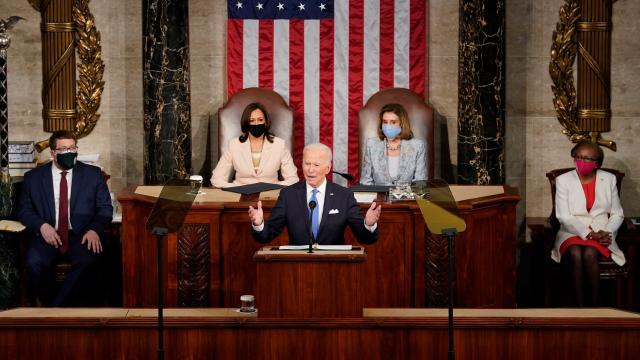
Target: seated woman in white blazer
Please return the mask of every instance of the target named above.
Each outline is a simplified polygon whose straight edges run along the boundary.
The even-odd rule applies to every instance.
[[[271,120],[264,106],[259,103],[251,103],[244,109],[241,119],[241,127],[242,135],[229,141],[228,145],[212,173],[211,181],[213,186],[220,188],[251,184],[261,182],[273,183],[287,186],[299,181],[297,174],[297,169],[293,162],[292,156],[283,139],[276,137],[270,132]],[[231,183],[229,179],[235,169],[235,177]],[[279,170],[284,180],[279,181],[278,175]]]
[[[383,106],[380,112],[378,132],[378,137],[367,139],[361,171],[361,185],[391,185],[401,183],[410,183],[414,181],[426,180],[426,153],[424,140],[414,139],[408,115],[403,106],[399,104],[388,104]]]
[[[621,267],[625,262],[625,257],[615,241],[618,229],[624,220],[623,210],[621,206],[616,184],[616,176],[608,172],[598,169],[602,165],[604,154],[601,148],[595,143],[585,141],[577,144],[571,151],[576,169],[556,177],[555,211],[560,227],[551,256],[557,263],[565,258],[571,270],[574,294],[578,306],[585,306],[584,299],[583,285],[587,285],[587,293],[591,306],[598,306],[599,269],[598,260],[600,256],[611,259]]]

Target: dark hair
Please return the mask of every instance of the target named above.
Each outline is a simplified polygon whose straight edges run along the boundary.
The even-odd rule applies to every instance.
[[[243,143],[248,139],[250,120],[251,113],[256,110],[261,110],[264,115],[265,119],[265,128],[266,126],[265,135],[266,139],[270,142],[273,143],[274,134],[270,132],[271,120],[269,115],[264,106],[261,103],[255,102],[246,106],[241,117],[241,130],[243,134],[239,138],[239,142]]]
[[[583,140],[578,143],[572,148],[570,153],[572,158],[575,158],[577,152],[580,148],[585,147],[589,148],[595,151],[597,155],[597,164],[599,169],[602,165],[604,158],[604,153],[601,147],[596,143],[587,140]]]
[[[404,107],[400,104],[394,103],[384,105],[380,111],[379,116],[378,137],[379,135],[380,140],[384,140],[385,136],[382,131],[383,117],[384,113],[390,112],[398,116],[400,123],[401,132],[400,135],[400,139],[408,140],[414,137],[412,132],[408,114]]]
[[[49,141],[49,146],[51,150],[55,150],[57,146],[57,140],[62,139],[73,139],[76,144],[77,144],[77,139],[76,135],[72,132],[67,130],[59,130],[57,131],[56,131],[50,136]]]

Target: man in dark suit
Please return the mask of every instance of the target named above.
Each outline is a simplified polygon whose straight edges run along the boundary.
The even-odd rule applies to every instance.
[[[76,161],[78,148],[74,134],[68,131],[56,131],[49,139],[50,151],[53,161],[49,164],[41,166],[26,173],[19,203],[18,217],[27,228],[30,234],[26,263],[30,292],[32,296],[36,294],[42,305],[55,307],[71,305],[84,305],[88,295],[86,289],[92,278],[102,246],[103,229],[111,223],[113,210],[108,188],[99,168]],[[59,291],[55,292],[54,273],[54,266],[62,257],[66,257],[72,265]]]
[[[259,200],[257,208],[249,207],[249,214],[253,228],[254,239],[265,244],[278,236],[286,224],[289,235],[289,243],[293,245],[303,245],[308,244],[311,235],[314,242],[322,245],[329,244],[344,244],[344,230],[348,224],[359,242],[366,244],[374,243],[377,239],[377,223],[382,208],[373,202],[363,218],[360,208],[351,192],[343,187],[327,181],[325,176],[330,172],[332,155],[330,149],[324,144],[310,144],[303,149],[303,171],[305,179],[282,190],[268,220],[264,222],[262,206]],[[312,211],[308,205],[312,200],[316,205]],[[309,225],[310,214],[312,219]]]

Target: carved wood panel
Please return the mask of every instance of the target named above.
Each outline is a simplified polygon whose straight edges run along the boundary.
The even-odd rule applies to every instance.
[[[206,307],[210,306],[209,290],[210,282],[210,277],[209,260],[210,256],[209,247],[209,224],[206,223],[202,224],[184,224],[179,233],[177,244],[178,256],[178,305],[182,307]]]

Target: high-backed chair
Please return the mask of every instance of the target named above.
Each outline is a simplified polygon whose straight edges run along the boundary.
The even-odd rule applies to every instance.
[[[622,308],[627,308],[633,304],[633,299],[635,276],[634,277],[635,261],[635,245],[633,240],[628,234],[627,227],[632,225],[628,225],[625,221],[620,228],[616,240],[620,248],[624,253],[627,261],[623,266],[619,266],[609,259],[600,259],[599,264],[600,280],[614,280],[616,295],[616,306]],[[545,302],[547,306],[554,306],[552,298],[553,293],[563,288],[561,285],[553,282],[562,277],[557,275],[560,270],[560,266],[551,259],[550,255],[555,243],[555,238],[560,225],[555,212],[556,178],[561,175],[570,171],[574,170],[574,168],[564,168],[550,171],[546,175],[549,181],[551,188],[552,210],[548,222],[551,229],[547,233],[544,247],[545,265]],[[621,189],[621,184],[625,174],[614,169],[608,169],[605,168],[597,170],[610,172],[616,176],[616,184],[619,196]]]
[[[239,137],[241,134],[241,129],[240,120],[245,107],[251,103],[256,102],[263,104],[269,113],[272,122],[271,131],[278,137],[283,138],[291,151],[293,150],[293,111],[279,94],[272,90],[259,88],[247,88],[241,90],[232,96],[224,106],[218,110],[218,157],[221,156],[230,139]]]
[[[367,139],[378,136],[379,112],[384,105],[391,103],[397,103],[403,105],[407,112],[409,117],[412,130],[415,138],[424,140],[426,145],[427,178],[433,178],[434,172],[434,124],[433,109],[425,103],[425,99],[416,93],[406,88],[389,88],[378,92],[370,97],[363,108],[359,112],[359,147],[360,151],[359,155],[360,163],[362,163]]]

